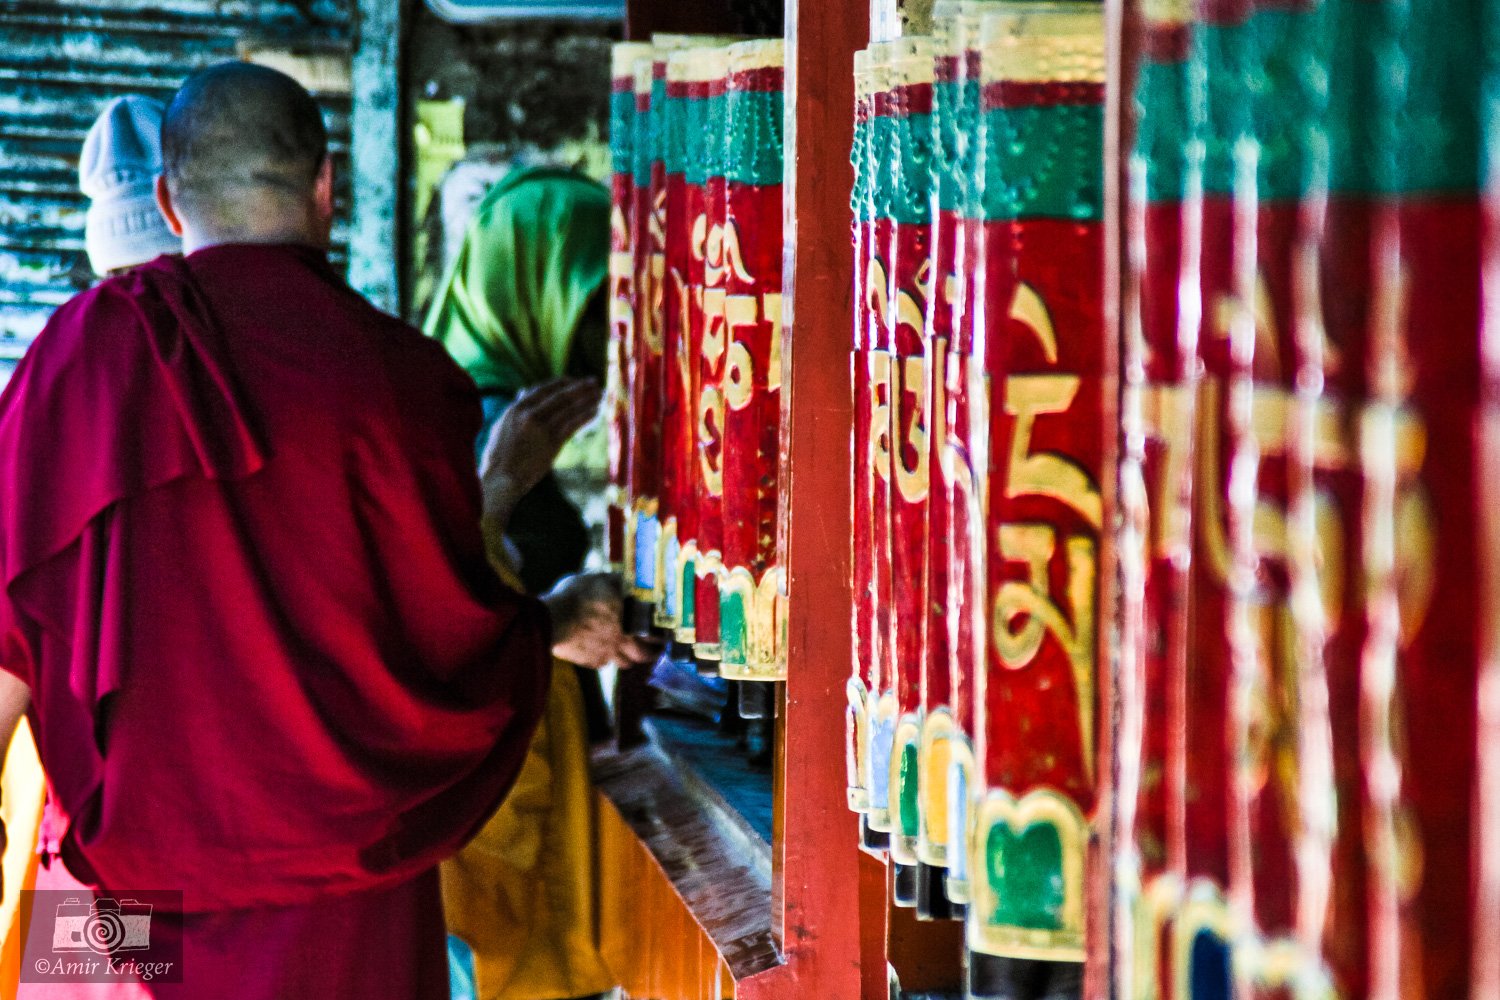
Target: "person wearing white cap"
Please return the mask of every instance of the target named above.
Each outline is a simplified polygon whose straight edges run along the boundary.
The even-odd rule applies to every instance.
[[[91,267],[100,276],[128,269],[165,254],[181,253],[181,239],[172,233],[157,206],[154,193],[156,177],[162,172],[161,131],[164,107],[160,102],[136,94],[113,99],[92,125],[83,146],[79,170],[81,191],[91,199],[86,218],[85,241]]]
[[[143,264],[161,255],[181,253],[181,240],[172,234],[154,199],[155,178],[162,172],[161,129],[164,105],[148,98],[134,95],[112,100],[91,127],[84,144],[80,162],[80,188],[92,200],[86,216],[86,246],[92,269],[101,277]],[[36,875],[36,846],[43,808],[44,779],[31,733],[28,727],[14,735],[0,774],[0,817],[7,835],[0,858],[0,940],[8,941],[21,932],[21,892],[34,886]],[[0,983],[14,983],[9,969],[0,969]]]

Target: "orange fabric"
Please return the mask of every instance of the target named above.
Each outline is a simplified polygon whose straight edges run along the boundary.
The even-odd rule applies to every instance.
[[[45,795],[45,780],[28,722],[22,719],[8,749],[3,770],[0,774],[0,817],[6,836],[0,868],[3,873],[3,894],[0,898],[0,997],[14,997],[18,988],[20,961],[20,891],[34,888],[37,871],[36,847]]]

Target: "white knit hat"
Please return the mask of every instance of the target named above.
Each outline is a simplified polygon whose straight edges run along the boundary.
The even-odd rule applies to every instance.
[[[165,106],[149,98],[133,95],[112,100],[92,126],[84,143],[80,164],[80,189],[92,200],[86,214],[85,241],[92,268],[98,274],[144,263],[164,253],[181,253],[180,239],[171,233],[154,200],[154,183],[162,169],[161,126]]]

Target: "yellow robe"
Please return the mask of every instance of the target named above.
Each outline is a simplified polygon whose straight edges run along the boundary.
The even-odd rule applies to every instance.
[[[592,791],[587,769],[587,743],[581,692],[573,666],[557,661],[547,708],[514,788],[489,823],[463,851],[440,867],[443,899],[449,930],[473,948],[478,1000],[556,1000],[609,991],[616,983],[599,956],[596,907],[596,865]]]
[[[499,809],[473,841],[440,868],[445,915],[450,933],[462,938],[473,951],[478,1000],[560,1000],[608,991],[617,984],[600,956],[597,914],[597,862],[593,792],[588,770],[588,745],[581,689],[573,665],[555,660],[548,704],[516,782]],[[507,563],[503,540],[486,524],[487,551],[499,574],[514,586],[519,583]]]

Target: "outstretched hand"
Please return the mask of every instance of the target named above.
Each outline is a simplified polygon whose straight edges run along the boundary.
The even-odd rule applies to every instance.
[[[483,490],[485,515],[506,524],[516,502],[538,484],[551,469],[561,449],[574,434],[593,419],[600,406],[601,389],[594,381],[585,379],[559,378],[524,391],[493,427],[481,458],[480,475]]]
[[[576,665],[596,669],[612,663],[625,667],[651,661],[656,653],[649,644],[625,634],[622,625],[622,599],[620,582],[616,575],[607,573],[587,573],[565,577],[542,599],[551,613],[555,656]]]

